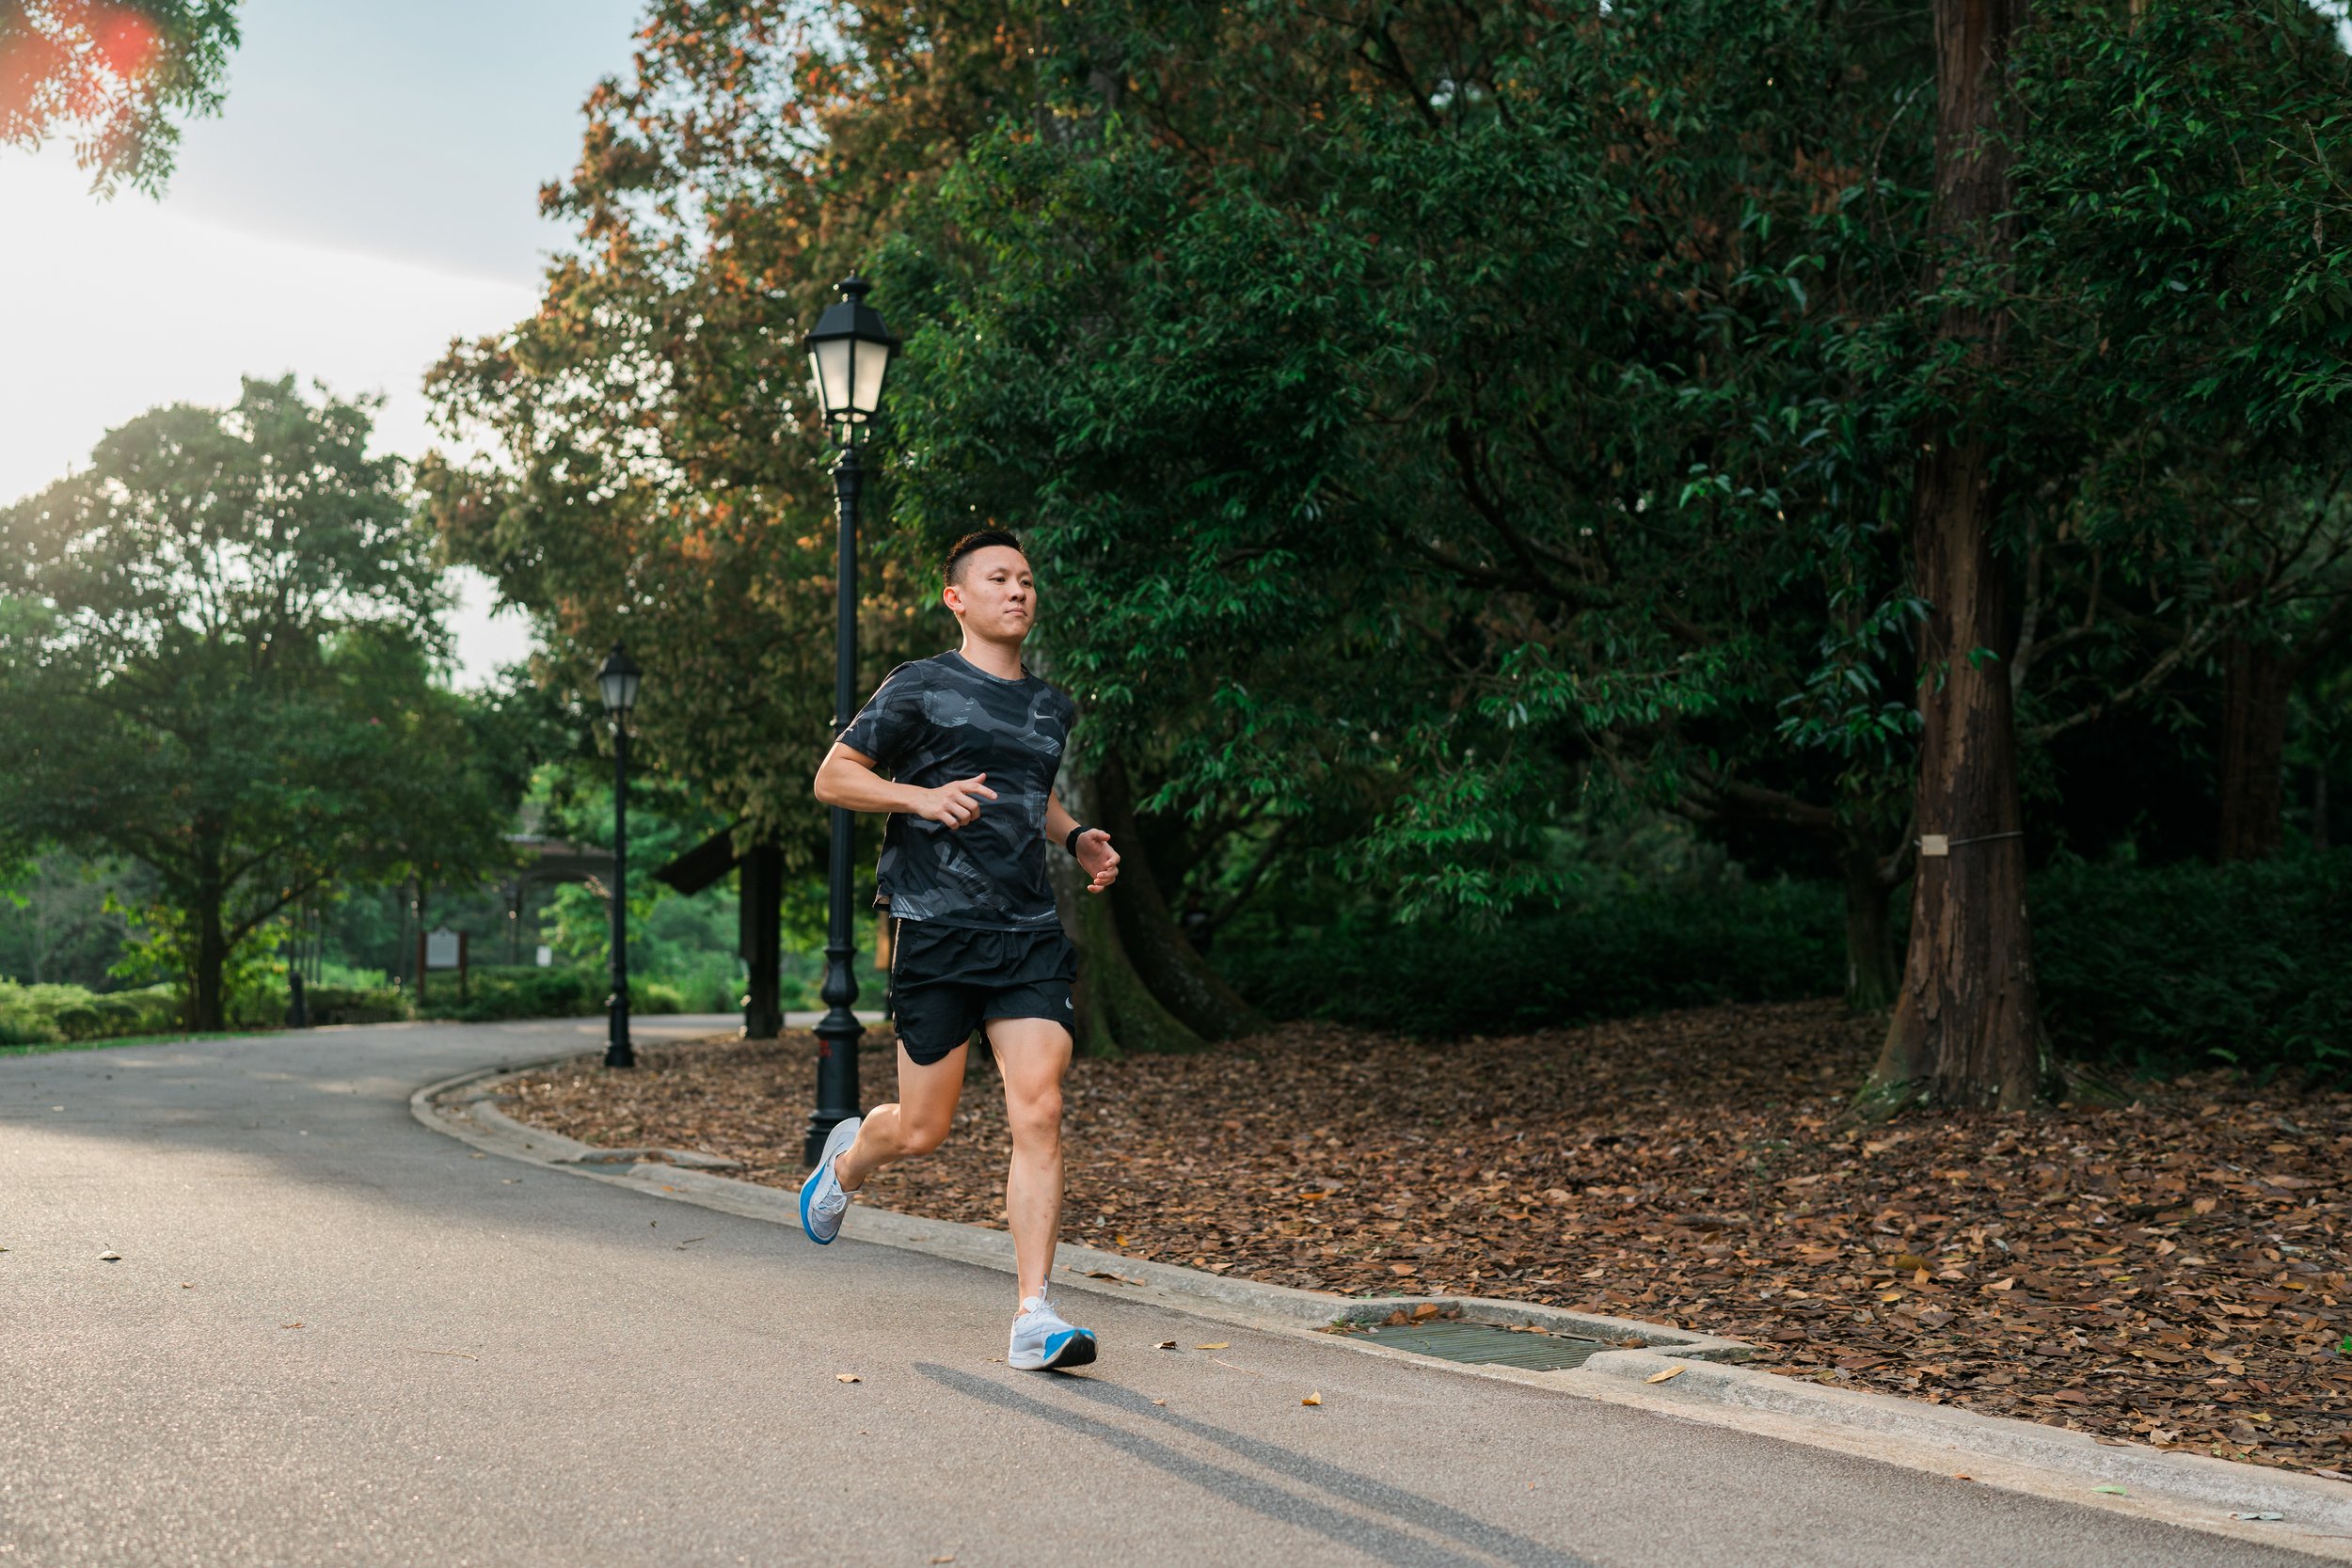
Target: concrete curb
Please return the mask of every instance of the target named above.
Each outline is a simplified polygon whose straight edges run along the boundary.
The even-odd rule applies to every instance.
[[[1367,1354],[1400,1358],[1457,1374],[1625,1404],[2077,1504],[2109,1509],[2207,1532],[2352,1562],[2352,1486],[2291,1471],[2096,1439],[2090,1434],[1892,1396],[1836,1387],[1731,1364],[1753,1352],[1745,1343],[1661,1325],[1486,1298],[1456,1296],[1368,1298],[1288,1289],[1065,1243],[1057,1249],[1056,1283]],[[477,1069],[417,1089],[409,1104],[419,1123],[493,1154],[798,1229],[796,1193],[652,1160],[617,1164],[615,1154],[513,1119],[499,1107],[496,1084],[554,1064]],[[1456,1307],[1470,1321],[1539,1325],[1567,1336],[1645,1345],[1595,1353],[1580,1370],[1545,1372],[1444,1361],[1324,1329],[1340,1322],[1377,1322],[1402,1303]],[[1014,1260],[1008,1232],[852,1205],[844,1221],[844,1236],[1010,1274]],[[2242,1522],[2228,1514],[2280,1513],[2280,1522]]]
[[[1744,1367],[1686,1364],[1670,1380],[1652,1386],[1647,1380],[1676,1367],[1676,1361],[1645,1350],[1620,1350],[1597,1354],[1584,1364],[1587,1373],[1639,1383],[1670,1400],[1734,1405],[1788,1415],[1861,1433],[1924,1442],[1957,1454],[1981,1454],[2083,1478],[2087,1483],[2139,1488],[2229,1512],[2279,1512],[2301,1523],[2352,1533],[2352,1486],[2286,1470],[2134,1444],[2103,1442],[2089,1433],[1891,1396],[1829,1386]]]

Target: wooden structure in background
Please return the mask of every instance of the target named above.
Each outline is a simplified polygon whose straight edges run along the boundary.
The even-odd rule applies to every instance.
[[[656,879],[683,895],[695,894],[739,870],[739,951],[748,968],[742,1032],[747,1038],[775,1038],[785,1022],[781,1002],[781,907],[784,875],[782,851],[772,844],[755,845],[739,854],[731,828],[712,836],[653,873]]]

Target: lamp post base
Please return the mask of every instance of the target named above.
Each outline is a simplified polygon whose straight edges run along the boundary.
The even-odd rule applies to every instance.
[[[609,1033],[608,1045],[603,1065],[610,1069],[632,1069],[636,1064],[629,1031],[629,1013],[626,998],[617,994],[608,998]]]
[[[845,944],[827,947],[827,971],[820,993],[829,1008],[813,1031],[819,1039],[817,1103],[807,1121],[803,1164],[813,1167],[820,1156],[825,1143],[836,1125],[859,1115],[858,1050],[865,1028],[852,1010],[858,989],[851,968],[854,950]]]
[[[853,1077],[856,1056],[864,1028],[853,1017],[848,1017],[845,1029],[830,1015],[815,1028],[819,1039],[819,1103],[807,1119],[803,1149],[803,1165],[814,1166],[834,1127],[860,1115],[853,1081],[844,1100],[823,1092],[823,1084],[828,1078]],[[847,1073],[836,1070],[836,1062],[850,1065]]]

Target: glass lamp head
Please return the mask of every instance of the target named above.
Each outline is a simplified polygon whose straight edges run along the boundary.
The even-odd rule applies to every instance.
[[[643,676],[643,671],[627,653],[623,645],[617,641],[599,669],[596,677],[604,705],[608,714],[617,719],[627,716],[634,707]]]
[[[888,331],[878,312],[864,300],[871,285],[853,275],[837,285],[841,298],[826,309],[803,342],[809,359],[812,387],[827,422],[854,428],[870,422],[878,411],[886,372],[901,345]]]

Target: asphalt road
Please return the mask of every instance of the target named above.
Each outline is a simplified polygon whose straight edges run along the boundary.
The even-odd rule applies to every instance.
[[[1105,1351],[1085,1376],[1010,1372],[1000,1364],[1010,1307],[1004,1275],[870,1244],[815,1249],[795,1232],[485,1157],[416,1124],[405,1102],[416,1086],[465,1069],[594,1045],[598,1023],[391,1027],[0,1059],[0,1568],[110,1564],[687,1565],[712,1564],[1162,1564],[1634,1565],[1966,1564],[1973,1568],[2309,1563],[2309,1559],[1615,1406],[1233,1329],[1136,1303],[1074,1296]],[[698,1032],[694,1021],[644,1020],[643,1034]],[[779,1136],[797,1140],[800,1106],[779,1106]]]

